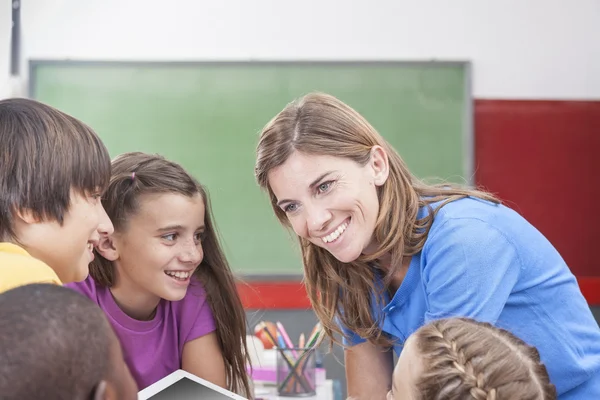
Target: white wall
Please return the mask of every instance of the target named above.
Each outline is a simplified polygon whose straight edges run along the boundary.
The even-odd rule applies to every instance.
[[[473,91],[477,98],[574,99],[600,99],[600,0],[306,0],[300,1],[278,0],[95,0],[25,0],[22,10],[24,71],[28,59],[54,58],[130,60],[319,59],[469,60],[473,62]]]

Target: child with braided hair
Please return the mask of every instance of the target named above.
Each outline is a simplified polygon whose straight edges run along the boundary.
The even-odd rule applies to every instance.
[[[392,390],[388,394],[388,400],[506,400],[510,399],[531,400],[556,400],[556,388],[550,381],[545,365],[541,362],[538,350],[534,347],[530,346],[508,331],[485,323],[466,318],[451,318],[437,320],[423,326],[408,338],[394,371]]]

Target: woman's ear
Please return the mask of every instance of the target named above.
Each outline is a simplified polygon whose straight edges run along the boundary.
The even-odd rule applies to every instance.
[[[96,251],[106,259],[110,261],[115,261],[119,258],[119,254],[114,242],[114,239],[112,235],[102,235],[98,244],[96,247]]]
[[[387,154],[385,150],[380,145],[374,145],[371,150],[371,157],[369,163],[373,171],[373,184],[376,186],[382,186],[386,181],[389,175],[389,163]]]

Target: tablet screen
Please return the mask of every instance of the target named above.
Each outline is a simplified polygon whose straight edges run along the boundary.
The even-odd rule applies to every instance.
[[[183,376],[183,378],[156,394],[150,397],[151,400],[195,400],[199,399],[206,400],[231,400],[231,398],[223,394],[187,378]]]

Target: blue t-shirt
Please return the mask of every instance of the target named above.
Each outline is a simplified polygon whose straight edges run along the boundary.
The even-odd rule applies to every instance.
[[[398,355],[402,349],[402,343],[421,326],[432,320],[455,316],[464,316],[491,323],[510,331],[529,344],[537,347],[561,399],[600,399],[600,330],[579,288],[575,278],[560,255],[546,238],[520,215],[507,207],[472,198],[466,198],[449,203],[440,209],[435,218],[422,251],[413,256],[405,278],[392,299],[386,295],[384,309],[373,309],[374,316],[383,316],[382,331],[399,340],[393,349]],[[353,345],[366,341],[343,327],[346,345]],[[419,211],[419,219],[427,215],[427,208]]]

